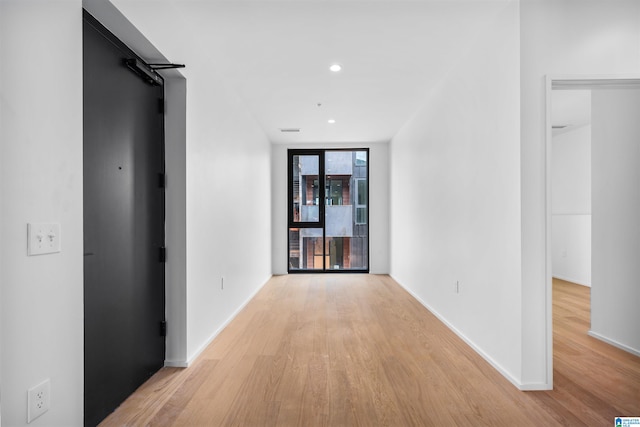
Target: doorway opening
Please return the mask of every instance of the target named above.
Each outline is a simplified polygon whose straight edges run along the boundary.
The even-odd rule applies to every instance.
[[[640,195],[634,190],[640,177],[636,143],[640,130],[636,116],[640,106],[640,79],[636,77],[582,77],[547,78],[546,173],[546,277],[547,375],[552,385],[554,369],[554,329],[552,308],[554,304],[554,278],[592,287],[584,308],[588,335],[636,355],[640,354],[640,341],[630,325],[637,325],[637,319],[620,315],[638,295],[633,284],[640,270],[632,256],[640,247],[640,233],[637,228],[637,217],[640,212]],[[563,109],[574,108],[573,112],[558,120],[558,104],[577,104],[572,107],[564,105]],[[575,291],[572,297],[573,309],[577,309]],[[556,280],[555,286],[567,287]],[[558,146],[560,138],[565,146]],[[569,313],[570,318],[576,318],[575,314]]]
[[[290,149],[288,155],[288,273],[317,272],[369,272],[369,149]]]

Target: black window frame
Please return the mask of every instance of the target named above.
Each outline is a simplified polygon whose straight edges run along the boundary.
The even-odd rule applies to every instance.
[[[369,273],[371,264],[370,253],[370,202],[370,148],[312,148],[308,149],[300,148],[292,148],[287,150],[287,213],[287,270],[289,274],[352,273]],[[325,158],[327,152],[366,152],[366,190],[367,194],[366,215],[366,224],[355,224],[355,218],[353,226],[366,227],[367,245],[366,249],[367,259],[367,267],[360,269],[331,269],[326,265],[327,243],[325,220],[326,200],[325,189],[326,185]],[[295,156],[313,156],[318,155],[318,174],[319,196],[321,200],[318,205],[319,209],[319,216],[318,221],[294,221],[293,160]],[[292,269],[290,263],[291,245],[289,234],[292,228],[302,229],[307,228],[322,229],[323,269]],[[356,209],[355,198],[352,203],[355,215]],[[356,195],[354,191],[351,196],[353,199]]]

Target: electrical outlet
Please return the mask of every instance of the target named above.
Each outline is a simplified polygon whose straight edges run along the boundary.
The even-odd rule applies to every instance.
[[[30,423],[37,418],[49,410],[50,404],[50,397],[51,391],[50,380],[48,379],[28,390],[28,407],[27,422]]]

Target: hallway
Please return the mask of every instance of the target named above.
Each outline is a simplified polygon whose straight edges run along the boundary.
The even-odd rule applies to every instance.
[[[178,426],[259,425],[341,426],[352,425],[489,425],[493,426],[588,425],[607,425],[615,415],[637,415],[640,411],[640,359],[611,347],[585,335],[585,312],[578,307],[585,298],[575,297],[577,289],[564,285],[557,289],[555,329],[561,339],[556,341],[556,389],[552,392],[520,392],[387,275],[276,275],[213,342],[189,369],[164,368],[100,425],[105,426],[140,425]]]

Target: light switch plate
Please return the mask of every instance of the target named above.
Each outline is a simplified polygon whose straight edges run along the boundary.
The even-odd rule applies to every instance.
[[[61,243],[60,245],[61,235],[60,224],[56,223],[29,223],[27,228],[28,240],[28,256],[56,253],[61,251]]]

